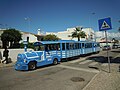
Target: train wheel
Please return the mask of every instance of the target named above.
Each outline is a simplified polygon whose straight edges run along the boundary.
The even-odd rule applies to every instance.
[[[28,65],[29,70],[35,70],[36,68],[36,63],[34,62],[30,62]]]
[[[58,59],[56,57],[53,62],[54,65],[57,65],[58,63]]]

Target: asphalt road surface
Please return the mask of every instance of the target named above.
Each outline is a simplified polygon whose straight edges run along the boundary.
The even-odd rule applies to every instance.
[[[102,51],[98,54],[95,54],[79,57],[77,59],[71,60],[73,59],[66,61],[68,62],[63,62],[60,64],[54,66],[52,65],[41,67],[33,71],[17,71],[12,67],[0,68],[0,90],[82,90],[91,80],[99,71],[101,67],[108,63],[107,59],[106,55],[107,57],[106,51]],[[120,63],[119,60],[120,60],[120,56],[118,56],[120,52],[120,49],[114,49],[109,52],[111,63]]]

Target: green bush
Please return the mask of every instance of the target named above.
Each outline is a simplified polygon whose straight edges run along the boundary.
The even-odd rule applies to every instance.
[[[22,43],[20,43],[20,48],[24,48],[24,44]]]
[[[26,47],[34,49],[34,47],[33,43],[28,43],[28,46]]]
[[[27,48],[31,48],[34,49],[33,43],[28,43]],[[20,45],[20,48],[24,48],[24,44],[22,42]]]

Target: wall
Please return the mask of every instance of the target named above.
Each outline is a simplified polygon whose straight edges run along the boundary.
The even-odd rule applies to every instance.
[[[12,62],[16,62],[17,60],[17,56],[19,53],[23,53],[24,51],[24,49],[8,49],[9,51],[9,58],[11,58]],[[0,61],[1,59],[4,60],[3,53],[4,49],[0,49]],[[33,51],[32,49],[28,49],[28,51],[32,50]]]

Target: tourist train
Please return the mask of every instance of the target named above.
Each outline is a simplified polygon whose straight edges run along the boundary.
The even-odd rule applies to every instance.
[[[98,42],[88,41],[82,41],[66,40],[60,40],[58,41],[40,41],[36,42],[32,45],[34,45],[34,51],[29,51],[29,52],[27,51],[23,53],[19,54],[18,53],[17,60],[15,65],[15,69],[18,70],[33,70],[37,68],[38,67],[50,64],[55,64],[55,65],[59,63],[62,59],[66,59],[77,56],[84,55],[92,53],[98,53],[100,50],[100,46]]]

